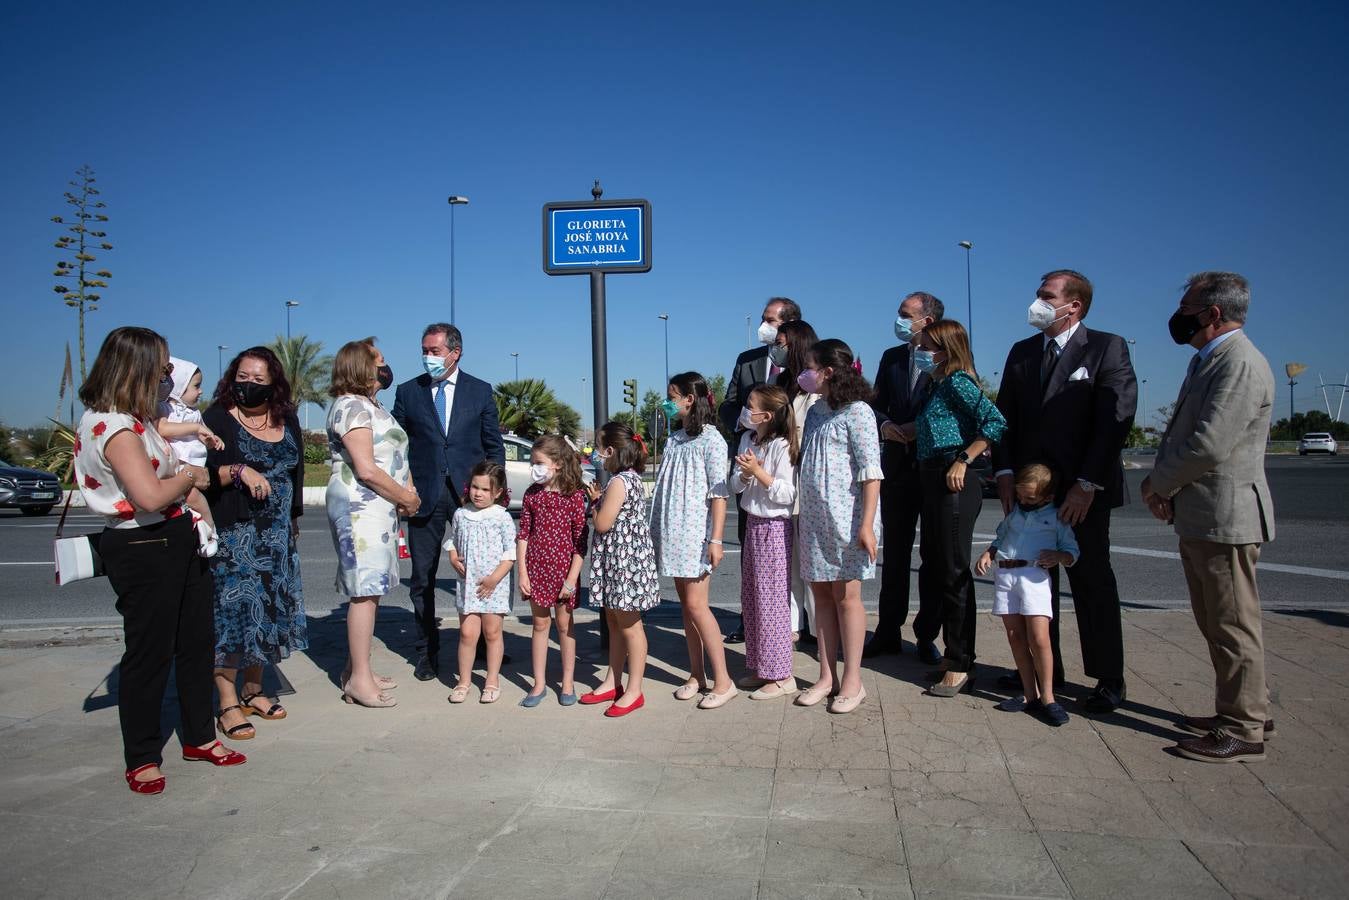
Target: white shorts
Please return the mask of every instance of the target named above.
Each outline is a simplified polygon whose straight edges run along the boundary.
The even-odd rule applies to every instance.
[[[1048,570],[1033,565],[1019,568],[997,568],[994,580],[994,598],[993,614],[998,615],[1016,614],[1023,615],[1052,617],[1052,600],[1050,574]]]

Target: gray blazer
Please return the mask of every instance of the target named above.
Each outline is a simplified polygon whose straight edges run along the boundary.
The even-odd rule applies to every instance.
[[[1215,348],[1182,386],[1171,421],[1160,443],[1151,479],[1153,490],[1172,500],[1175,530],[1180,537],[1226,544],[1264,543],[1275,538],[1274,510],[1264,471],[1264,457],[1275,390],[1274,378],[1267,360],[1240,330]]]

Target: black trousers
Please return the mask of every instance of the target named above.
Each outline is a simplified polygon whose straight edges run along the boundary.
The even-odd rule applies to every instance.
[[[429,515],[407,519],[406,537],[412,564],[410,583],[410,594],[416,622],[425,641],[427,657],[437,661],[440,644],[440,634],[436,622],[435,590],[438,568],[443,555],[442,544],[447,525],[460,505],[459,496],[447,482]]]
[[[1120,602],[1116,578],[1110,561],[1110,507],[1103,497],[1097,496],[1085,517],[1073,530],[1081,552],[1078,561],[1066,570],[1078,624],[1084,672],[1091,679],[1122,682],[1124,677],[1124,661]],[[1056,679],[1063,679],[1063,667],[1059,644],[1059,566],[1051,571],[1053,620],[1050,629]]]
[[[949,464],[942,456],[920,464],[919,476],[922,495],[920,551],[923,561],[919,577],[920,607],[930,604],[940,610],[946,657],[953,672],[972,672],[975,656],[976,613],[974,579],[970,567],[970,553],[975,523],[982,505],[981,487],[973,472],[967,472],[963,490],[953,494],[947,489],[946,474]]]
[[[131,529],[106,529],[100,537],[99,550],[124,623],[125,649],[119,667],[118,705],[127,770],[162,762],[161,711],[171,665],[175,670],[183,744],[200,747],[213,741],[213,680],[215,644],[213,586],[206,560],[196,555],[197,537],[188,514],[168,521]]]
[[[900,642],[901,627],[907,619],[910,605],[910,577],[912,549],[922,506],[922,491],[917,468],[907,465],[886,466],[880,492],[880,506],[884,541],[879,602],[879,616],[875,636],[884,641]],[[923,642],[935,642],[941,627],[941,611],[936,597],[920,590],[918,610],[913,625],[916,640]],[[922,568],[928,564],[920,549],[920,584]]]

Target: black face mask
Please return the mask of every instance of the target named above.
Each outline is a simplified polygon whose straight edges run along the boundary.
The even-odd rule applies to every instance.
[[[164,402],[168,401],[172,393],[173,383],[170,377],[162,377],[158,386],[158,398],[160,402]]]
[[[391,367],[386,364],[377,367],[377,378],[380,390],[387,389],[393,384],[393,373]]]
[[[1178,309],[1168,321],[1168,329],[1174,342],[1179,345],[1187,345],[1205,325],[1199,322],[1199,314],[1184,314]]]
[[[254,382],[243,382],[235,381],[231,387],[233,397],[240,407],[252,409],[266,405],[273,398],[274,386],[270,384],[261,384]]]

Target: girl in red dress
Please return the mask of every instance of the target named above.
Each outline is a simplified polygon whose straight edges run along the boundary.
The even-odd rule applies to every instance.
[[[559,702],[566,707],[575,703],[574,675],[576,648],[573,627],[573,611],[577,605],[578,583],[588,538],[587,503],[580,466],[576,454],[560,435],[545,435],[534,441],[531,457],[531,475],[534,482],[523,497],[517,542],[520,593],[530,602],[533,622],[532,638],[533,688],[519,703],[531,709],[542,702],[546,686],[546,669],[550,626],[555,616],[562,666]]]

